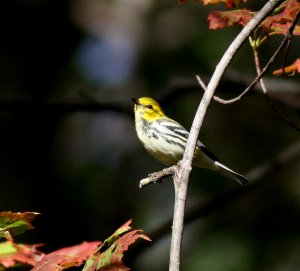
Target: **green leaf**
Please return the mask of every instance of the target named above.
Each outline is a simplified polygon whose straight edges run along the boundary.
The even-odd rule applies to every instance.
[[[5,268],[9,268],[21,263],[23,264],[30,265],[34,266],[40,259],[44,254],[36,249],[41,245],[33,245],[17,244],[11,241],[7,241],[5,242],[0,243],[0,269],[1,271],[1,266]]]
[[[12,240],[12,235],[15,235],[20,234],[26,231],[26,230],[33,229],[33,227],[31,224],[32,220],[39,214],[34,212],[15,213],[11,212],[0,212],[0,238],[5,238],[9,240]]]
[[[90,256],[85,265],[83,271],[110,271],[108,270],[121,271],[130,270],[129,268],[123,265],[122,259],[124,255],[124,252],[128,250],[128,247],[138,239],[141,238],[146,240],[151,241],[148,237],[144,235],[142,230],[131,230],[130,223],[131,225],[131,219],[121,227],[111,236],[107,239],[99,249]]]

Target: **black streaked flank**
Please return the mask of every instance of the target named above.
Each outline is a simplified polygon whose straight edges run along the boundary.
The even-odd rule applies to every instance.
[[[162,126],[168,129],[175,134],[182,137],[187,139],[189,135],[188,131],[186,131],[183,127],[177,126],[174,124],[175,125],[170,125],[170,123],[165,121],[159,121]]]
[[[182,137],[186,139],[188,139],[189,133],[181,129],[182,130],[176,129],[178,130],[175,129],[173,130],[169,129],[175,133],[173,134],[175,134]]]
[[[171,138],[177,139],[181,141],[182,143],[186,144],[187,140],[187,138],[176,133],[165,133],[165,135],[170,137]]]
[[[167,142],[167,143],[175,145],[180,147],[184,150],[185,149],[185,145],[181,144],[180,143],[173,140],[171,140],[167,137],[163,135],[160,136]]]
[[[158,139],[159,138],[157,134],[153,131],[151,136],[156,139]]]
[[[150,125],[149,122],[148,122],[144,119],[142,117],[143,126],[142,124],[142,129],[145,134],[147,134],[149,130]]]

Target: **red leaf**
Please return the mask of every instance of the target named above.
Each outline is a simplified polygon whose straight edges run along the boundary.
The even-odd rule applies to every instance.
[[[284,3],[286,4],[281,6],[282,11],[279,13],[275,15],[267,17],[268,18],[262,22],[261,26],[267,33],[269,33],[281,34],[285,35],[289,29],[293,20],[300,9],[300,3],[296,0],[289,0]],[[300,27],[296,26],[293,33],[295,35],[300,35]]]
[[[275,15],[267,17],[261,24],[259,27],[263,29],[267,34],[281,34],[285,35],[289,29],[296,15],[300,9],[300,3],[296,0],[288,0],[278,8],[278,13]],[[245,26],[252,18],[255,14],[255,12],[243,9],[244,10],[239,10],[225,11],[221,12],[215,11],[211,12],[208,17],[210,29],[217,29],[227,27],[234,25],[238,25]],[[297,25],[292,33],[295,35],[300,35],[300,26]]]
[[[217,4],[221,3],[228,2],[228,0],[203,0],[204,5],[213,4]]]
[[[251,20],[255,13],[245,9],[241,9],[243,10],[237,10],[220,12],[216,11],[211,12],[208,17],[209,23],[209,28],[212,29],[217,29],[227,27],[234,25],[240,25],[244,26]]]
[[[13,267],[15,264],[20,263],[26,264],[34,266],[41,258],[44,254],[36,249],[40,246],[42,245],[31,245],[17,244],[13,242],[9,241],[7,241],[5,242],[0,243],[0,266],[9,267]]]
[[[119,234],[120,232],[124,233],[124,230],[128,231],[132,228],[128,225],[131,223],[131,220],[126,223],[120,228],[109,238],[105,241],[98,251],[93,254],[87,261],[83,271],[121,271],[130,270],[129,268],[123,265],[122,259],[124,255],[124,252],[128,250],[128,247],[138,239],[141,238],[150,241],[150,239],[142,233],[142,230],[133,230],[127,233],[120,237]],[[110,244],[108,248],[104,251],[105,244]],[[113,240],[115,241],[112,244],[111,241]],[[114,239],[118,236],[118,239]]]
[[[124,255],[124,252],[128,250],[129,246],[134,243],[137,239],[142,238],[149,241],[151,240],[148,237],[143,234],[141,234],[142,230],[134,230],[127,233],[123,236],[118,239],[114,244],[112,248],[112,253],[110,257],[110,259],[108,263],[108,266],[104,266],[101,270],[106,271],[110,270],[112,265],[113,266],[119,266],[120,270],[129,270],[129,268],[125,267],[122,263],[122,259]],[[105,256],[104,252],[102,255]]]
[[[60,249],[46,255],[36,265],[31,271],[58,271],[66,269],[70,267],[82,265],[86,259],[93,253],[102,242],[95,242],[84,242],[81,244],[73,246]]]
[[[39,262],[37,264],[32,270],[33,271],[38,271],[36,270],[43,271],[60,271],[64,269],[61,267],[61,263],[68,257],[64,255],[45,255],[42,260]]]
[[[247,0],[203,0],[203,1],[205,5],[210,4],[218,4],[224,2],[222,3],[226,3],[226,7],[228,8],[232,8],[238,6],[238,5],[241,1],[243,2],[247,2]]]
[[[295,60],[294,63],[284,68],[284,72],[287,74],[298,73],[300,73],[300,60],[299,58]],[[273,72],[274,75],[279,75],[283,73],[282,69],[278,69]]]
[[[243,2],[247,2],[247,0],[197,0],[198,2],[202,2],[205,4],[203,5],[213,4],[226,3],[226,7],[229,8],[235,7],[239,5],[238,4],[242,1]],[[178,0],[179,4],[181,4],[187,1],[188,0]]]

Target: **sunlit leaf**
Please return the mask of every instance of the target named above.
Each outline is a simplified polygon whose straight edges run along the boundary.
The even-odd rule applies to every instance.
[[[130,231],[131,227],[129,225],[131,222],[131,220],[126,223],[120,228],[110,237],[106,240],[100,248],[87,260],[83,271],[113,271],[118,271],[131,270],[123,264],[122,259],[124,255],[124,252],[128,250],[128,247],[138,239],[141,238],[150,241],[150,239],[142,233],[142,230],[134,230]]]
[[[31,271],[58,271],[66,269],[71,267],[78,266],[82,265],[85,261],[97,248],[102,242],[84,242],[81,244],[77,245],[60,249],[50,253],[44,256],[35,266]]]
[[[237,7],[238,6],[240,2],[247,2],[247,0],[203,0],[203,3],[206,5],[210,4],[214,4],[225,3],[227,8]]]
[[[110,237],[105,240],[100,248],[100,251],[103,247],[107,246],[110,246],[112,244],[123,234],[131,229],[130,225],[132,222],[132,220],[129,220],[111,235]]]
[[[281,34],[285,35],[289,29],[296,15],[300,9],[300,3],[296,0],[289,0],[280,6],[275,15],[267,17],[260,25],[259,28],[263,29],[266,35],[275,34]],[[210,13],[208,17],[210,29],[218,29],[228,27],[235,25],[245,26],[255,15],[257,13],[244,9],[239,10],[223,11],[214,11]],[[293,33],[295,35],[300,35],[300,26],[296,26]]]
[[[15,213],[11,212],[0,212],[0,238],[3,237],[7,239],[12,240],[11,234],[12,235],[16,235],[22,233],[27,230],[34,228],[31,224],[32,220],[39,214],[34,212]]]
[[[209,23],[209,28],[212,29],[218,29],[231,26],[234,25],[239,25],[243,26],[247,24],[251,19],[254,15],[255,13],[245,9],[241,9],[243,10],[223,11],[225,12],[214,11],[210,13],[208,17]]]
[[[238,6],[240,2],[247,2],[247,0],[196,0],[199,2],[203,2],[204,5],[215,4],[225,3],[227,8],[230,8]],[[187,1],[189,0],[179,0],[179,2],[180,4]]]
[[[300,60],[299,58],[295,60],[293,64],[290,65],[285,67],[284,69],[284,73],[287,74],[300,73]],[[283,73],[282,69],[278,69],[273,72],[274,75],[281,75]]]
[[[285,23],[293,20],[300,9],[300,2],[299,2],[296,0],[288,0],[285,5],[282,6],[281,11],[275,15],[271,16],[269,16],[269,21],[270,19],[271,23],[277,22],[278,23]]]
[[[270,33],[275,34],[277,34],[286,35],[289,30],[291,26],[291,22],[288,22],[284,24],[282,23],[273,23],[271,27],[270,28],[272,32]],[[298,25],[296,25],[293,31],[293,35],[300,35],[300,26]]]
[[[0,243],[0,267],[2,264],[2,266],[7,268],[15,266],[16,264],[20,264],[20,263],[34,266],[41,258],[44,254],[36,249],[41,245],[31,245],[17,244],[13,242],[9,241],[4,242]]]

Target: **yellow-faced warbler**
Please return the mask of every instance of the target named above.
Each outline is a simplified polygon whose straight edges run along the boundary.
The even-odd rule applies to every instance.
[[[132,98],[134,104],[135,120],[135,124],[138,137],[148,152],[154,157],[161,162],[168,165],[175,165],[182,159],[188,139],[189,133],[184,127],[177,122],[167,117],[162,110],[160,106],[153,98],[143,97],[138,99]],[[194,166],[213,170],[241,185],[248,183],[246,178],[230,169],[218,161],[216,157],[198,140],[192,164]]]

